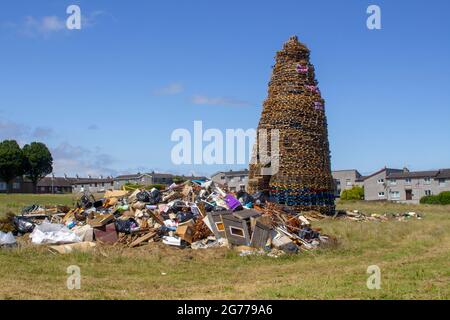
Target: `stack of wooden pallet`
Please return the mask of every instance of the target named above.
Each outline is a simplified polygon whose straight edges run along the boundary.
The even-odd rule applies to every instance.
[[[269,137],[271,130],[279,129],[279,171],[270,176],[262,176],[261,171],[263,163],[255,163],[250,166],[249,187],[250,192],[269,190],[275,202],[295,207],[299,210],[306,211],[314,210],[329,215],[334,213],[334,185],[331,172],[327,124],[324,107],[325,103],[321,96],[315,76],[315,70],[309,60],[310,52],[306,46],[300,43],[296,37],[291,37],[285,44],[283,49],[277,53],[276,60],[271,80],[269,84],[268,97],[264,104],[258,129],[266,129]],[[268,157],[273,157],[270,141],[267,141]]]

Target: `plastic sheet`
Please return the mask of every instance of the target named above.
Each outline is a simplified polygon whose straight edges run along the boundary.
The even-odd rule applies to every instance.
[[[7,245],[12,245],[16,244],[16,240],[14,236],[11,232],[7,233],[1,232],[0,230],[0,246]]]
[[[47,244],[70,243],[74,243],[81,242],[81,238],[73,232],[69,230],[66,226],[59,224],[53,224],[45,220],[41,225],[37,225],[34,229],[30,236],[33,244]]]

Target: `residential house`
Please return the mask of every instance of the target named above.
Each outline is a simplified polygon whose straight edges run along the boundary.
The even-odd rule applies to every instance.
[[[15,178],[12,183],[10,193],[33,193],[33,187],[32,182],[28,180],[21,176]],[[0,181],[0,193],[7,193],[8,191],[8,186],[6,182],[1,180]]]
[[[57,194],[72,193],[72,183],[76,180],[75,178],[61,177],[56,177],[50,176],[52,177],[46,177],[40,180],[37,185],[37,193],[42,194]]]
[[[395,173],[400,173],[404,171],[401,169],[384,168],[364,178],[364,194],[365,200],[371,201],[380,200],[387,200],[389,199],[388,195],[389,191],[387,181],[389,175]]]
[[[249,173],[248,169],[240,171],[232,171],[234,170],[218,172],[211,176],[211,180],[216,183],[224,185],[228,187],[230,191],[245,191],[247,187],[248,181]]]
[[[357,171],[359,170],[351,169],[349,170],[340,170],[332,171],[332,175],[335,182],[335,196],[339,198],[343,190],[351,189],[355,186],[359,186],[364,187],[364,177]]]
[[[423,171],[411,172],[405,168],[405,169],[400,172],[392,173],[387,176],[387,194],[388,200],[397,202],[408,203],[419,203],[422,197],[432,195],[436,195],[444,191],[450,191],[450,169],[444,169],[432,171]]]
[[[115,188],[114,184],[115,180],[111,177],[103,178],[104,177],[94,178],[90,177],[86,178],[80,178],[78,177],[72,181],[72,191],[75,193],[87,192],[94,193],[102,193],[108,190],[114,190]]]
[[[123,185],[130,183],[134,184],[147,185],[158,184],[169,185],[173,183],[173,174],[169,174],[150,172],[152,173],[141,173],[125,175],[117,176],[114,180],[114,189],[121,189]]]

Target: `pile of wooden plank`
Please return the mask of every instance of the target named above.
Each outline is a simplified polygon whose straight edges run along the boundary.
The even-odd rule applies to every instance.
[[[277,53],[276,60],[271,80],[269,84],[268,97],[264,104],[262,114],[258,128],[258,133],[265,129],[269,137],[272,130],[279,129],[279,150],[278,155],[272,154],[271,141],[267,141],[267,152],[269,157],[278,157],[279,167],[273,175],[263,176],[261,170],[266,164],[259,161],[250,165],[249,188],[250,193],[261,191],[269,191],[275,202],[293,207],[301,211],[317,211],[323,214],[333,215],[335,211],[334,198],[334,185],[331,173],[327,123],[324,107],[325,102],[322,98],[315,75],[314,67],[310,62],[310,52],[306,46],[300,43],[296,37],[291,37],[284,45],[283,49]]]

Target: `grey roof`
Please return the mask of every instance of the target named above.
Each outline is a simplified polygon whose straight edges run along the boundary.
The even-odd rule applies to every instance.
[[[231,171],[223,171],[217,172],[212,175],[213,176],[220,174],[227,176],[236,176],[247,175],[249,174],[249,170],[247,169],[243,170],[237,171],[229,170]]]
[[[128,180],[139,179],[143,177],[144,176],[159,178],[173,178],[173,175],[171,174],[161,173],[157,173],[151,172],[153,173],[141,173],[135,174],[121,175],[116,177],[115,179],[118,180]]]
[[[442,169],[438,171],[438,173],[435,178],[438,179],[450,179],[450,169]]]
[[[388,176],[393,173],[399,172],[403,172],[403,169],[402,169],[384,168],[368,176],[364,177],[364,180],[366,180],[384,171],[386,171],[386,176]]]
[[[73,179],[72,183],[70,184],[75,185],[93,184],[96,183],[111,183],[115,180],[111,178],[79,178],[77,179]]]
[[[147,175],[148,174],[143,174],[139,173],[137,174],[130,174],[117,176],[115,179],[118,180],[123,180],[138,179],[145,175]]]
[[[71,187],[73,182],[77,179],[73,178],[55,177],[54,178],[50,177],[45,177],[38,182],[37,186],[40,187],[52,187],[50,186],[59,187]]]
[[[403,171],[401,172],[395,172],[391,173],[386,177],[389,179],[396,179],[415,178],[420,178],[435,177],[438,173],[438,171],[415,171],[413,172]]]

